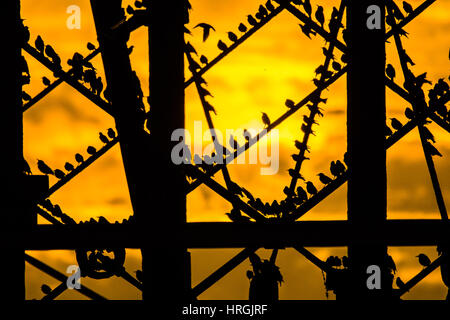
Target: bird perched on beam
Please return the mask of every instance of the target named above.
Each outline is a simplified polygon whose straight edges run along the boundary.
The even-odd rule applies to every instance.
[[[247,27],[244,25],[246,24],[240,23],[239,27],[238,25],[238,30],[243,33],[245,33],[247,31]]]
[[[430,265],[431,263],[431,261],[428,256],[422,253],[417,256],[415,257],[417,257],[420,264],[424,267],[426,267]]]
[[[268,127],[271,123],[271,122],[268,116],[265,112],[262,112],[262,122],[264,123],[265,127]]]
[[[101,132],[100,131],[99,136],[100,141],[104,143],[104,144],[108,144],[110,142],[108,138],[109,137],[107,137]]]
[[[323,173],[320,173],[318,174],[319,178],[320,182],[321,182],[326,185],[332,182],[332,179]]]
[[[111,128],[110,127],[107,131],[107,134],[109,138],[113,139],[117,136],[116,135],[115,131]]]
[[[395,71],[394,67],[390,64],[388,64],[386,68],[386,74],[389,79],[393,81],[393,78],[394,80],[396,74]]]
[[[312,195],[318,194],[317,193],[318,191],[317,190],[313,183],[310,181],[309,180],[306,184],[307,192]]]
[[[38,160],[37,164],[38,168],[43,174],[48,175],[54,175],[54,171],[42,160]]]
[[[322,28],[324,27],[324,23],[325,21],[323,7],[319,5],[315,13],[315,17],[317,21],[318,21]]]
[[[63,179],[65,177],[65,173],[61,170],[59,169],[55,169],[54,174],[57,179]]]
[[[83,161],[84,163],[84,159],[82,155],[78,153],[76,154],[75,155],[75,159],[80,165]]]
[[[413,12],[413,8],[408,2],[404,1],[402,2],[404,3],[402,3],[404,11],[408,14],[411,14]]]
[[[74,170],[74,166],[71,164],[72,163],[66,162],[64,166],[65,170],[70,171]]]
[[[390,118],[391,122],[391,125],[394,130],[400,130],[403,126],[401,122],[395,118]]]

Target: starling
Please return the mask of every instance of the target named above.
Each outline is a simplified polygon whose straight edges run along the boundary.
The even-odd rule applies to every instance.
[[[42,81],[45,86],[49,86],[50,85],[50,81],[47,77],[43,76],[45,77],[42,77]]]
[[[339,160],[337,160],[335,164],[336,168],[336,171],[340,173],[338,174],[343,174],[346,170],[346,168],[344,164]],[[346,161],[346,157],[344,154],[344,162]]]
[[[199,94],[201,94],[203,97],[210,96],[212,97],[212,94],[206,89],[200,86],[198,90]]]
[[[263,18],[267,16],[268,14],[268,12],[266,8],[262,5],[260,5],[258,11]]]
[[[250,222],[250,218],[242,215],[239,209],[237,209],[233,208],[230,212],[225,214],[230,218],[231,221],[236,222]]]
[[[265,7],[266,7],[268,11],[273,12],[275,9],[272,3],[271,4],[271,0],[269,0],[265,3]]]
[[[283,192],[286,196],[290,197],[294,197],[295,195],[288,186],[286,186],[283,188]]]
[[[337,169],[335,161],[331,161],[330,166],[330,171],[333,176],[336,177],[340,175],[340,173]]]
[[[402,54],[403,58],[404,58],[406,63],[408,63],[412,66],[416,65],[415,64],[403,48]]]
[[[82,163],[84,160],[83,156],[81,154],[77,153],[75,156],[75,160],[79,163]]]
[[[296,140],[295,141],[295,146],[298,150],[302,150],[305,149],[305,151],[309,151],[309,149],[307,145],[304,144],[306,143],[301,143],[300,141]]]
[[[403,126],[401,122],[395,118],[390,118],[391,120],[391,125],[394,130],[400,130]]]
[[[55,169],[54,172],[55,177],[58,179],[63,179],[65,177],[65,173],[61,170],[59,169]]]
[[[199,69],[201,69],[200,65],[194,60],[192,59],[190,63],[189,68],[192,72],[195,72]]]
[[[88,154],[93,155],[96,153],[96,148],[92,146],[88,146],[87,151]]]
[[[387,77],[391,79],[393,82],[393,78],[394,79],[396,74],[395,71],[394,67],[390,64],[388,64],[386,68],[386,73]]]
[[[87,45],[87,49],[93,51],[91,50],[95,50],[95,45],[90,42],[88,42]]]
[[[246,273],[246,275],[249,280],[253,278],[254,276],[253,272],[250,270],[249,269]]]
[[[100,141],[104,143],[104,144],[108,144],[110,142],[107,136],[106,136],[101,132],[100,131],[99,136]]]
[[[35,41],[35,46],[38,51],[42,53],[44,52],[44,46],[45,48],[44,42],[41,37],[42,36],[38,35]]]
[[[310,158],[303,156],[305,155],[301,156],[298,154],[292,154],[291,156],[293,160],[297,162],[301,159],[306,160],[310,160]]]
[[[217,46],[221,51],[223,51],[227,50],[228,47],[227,46],[222,40],[219,40]]]
[[[303,176],[298,172],[294,169],[290,168],[292,169],[288,169],[288,171],[289,175],[293,178],[302,179],[300,180],[305,180]]]
[[[408,2],[404,1],[402,2],[404,11],[408,14],[411,14],[413,12],[413,8],[412,7]]]
[[[297,195],[300,201],[306,201],[308,198],[308,196],[305,190],[300,186],[298,186],[296,190],[297,191]]]
[[[215,31],[214,27],[206,23],[199,23],[193,28],[201,27],[203,30],[203,42],[205,42],[208,38],[210,34],[211,29]]]
[[[307,190],[308,193],[312,195],[313,195],[317,194],[317,190],[313,183],[310,181],[309,180],[306,184]]]
[[[267,128],[271,123],[271,122],[267,114],[263,112],[262,113],[262,121]]]
[[[430,259],[424,254],[422,253],[415,257],[418,257],[419,263],[424,267],[426,267],[430,265],[431,263]]]
[[[414,111],[410,108],[408,107],[406,108],[404,113],[407,118],[409,119],[413,119],[414,117]]]
[[[44,284],[41,287],[41,291],[46,295],[48,295],[52,290],[48,285]]]
[[[65,170],[70,171],[74,170],[74,166],[71,164],[72,163],[66,162],[64,166]]]
[[[117,136],[116,135],[115,131],[111,128],[109,128],[107,132],[107,134],[109,138],[113,139]]]
[[[315,13],[315,17],[317,21],[318,21],[322,28],[324,27],[324,20],[325,22],[323,7],[319,5]]]
[[[200,61],[201,63],[205,65],[208,64],[208,60],[206,56],[202,55],[201,54]]]
[[[322,47],[322,51],[324,56],[329,59],[334,60],[335,58],[332,52],[332,50],[328,50],[326,47]]]
[[[238,39],[238,37],[234,33],[230,31],[229,33],[228,31],[228,37],[232,42],[236,42]]]
[[[402,281],[400,277],[397,277],[396,282],[396,284],[399,289],[403,289],[405,287],[405,283]]]
[[[57,216],[55,217],[60,217],[64,215],[64,214],[61,209],[59,205],[57,204],[55,204],[51,211],[53,215]]]
[[[337,61],[333,61],[332,63],[332,67],[335,71],[339,72],[340,71],[342,67],[341,66]]]
[[[386,263],[387,267],[395,273],[396,273],[397,270],[396,265],[392,257],[393,256],[387,255],[387,259]]]
[[[332,182],[332,179],[323,173],[320,173],[318,174],[319,178],[320,182],[321,182],[326,185]]]
[[[126,9],[126,12],[131,15],[133,15],[135,11],[134,8],[130,5],[128,5]]]
[[[22,95],[21,96],[24,101],[29,101],[31,100],[31,96],[24,91],[22,91]]]
[[[238,25],[238,30],[243,33],[245,33],[247,31],[247,27],[242,23],[240,23],[239,27]]]
[[[256,26],[258,24],[256,20],[253,16],[249,15],[247,17],[248,23],[252,26]]]
[[[50,58],[53,60],[56,56],[58,56],[54,50],[51,45],[46,45],[45,48],[45,54]]]
[[[285,104],[285,106],[289,108],[290,109],[294,108],[295,106],[295,105],[294,101],[290,99],[286,99]]]
[[[38,166],[38,168],[43,174],[48,175],[50,175],[48,174],[54,175],[54,171],[43,161],[42,160],[38,160],[37,164]]]

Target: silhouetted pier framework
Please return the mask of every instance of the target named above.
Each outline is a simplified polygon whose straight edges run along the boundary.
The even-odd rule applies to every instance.
[[[137,280],[120,266],[112,271],[143,291],[143,298],[153,304],[194,299],[261,248],[277,249],[292,247],[324,272],[333,272],[329,265],[312,254],[305,247],[324,247],[347,246],[352,268],[346,289],[337,291],[338,299],[390,299],[401,296],[441,264],[442,255],[399,289],[393,289],[387,262],[387,246],[428,246],[448,243],[449,226],[447,213],[424,126],[426,120],[433,121],[449,133],[449,118],[437,111],[450,100],[450,91],[428,103],[417,80],[408,67],[401,40],[402,29],[435,1],[427,0],[405,16],[392,1],[372,0],[342,0],[332,19],[336,23],[327,30],[313,19],[311,13],[300,11],[299,1],[268,1],[263,9],[259,8],[259,21],[203,67],[196,67],[193,50],[186,50],[183,25],[188,21],[186,1],[143,1],[144,5],[125,20],[121,0],[91,0],[91,4],[99,46],[82,60],[86,63],[100,53],[102,58],[110,99],[106,100],[74,76],[75,69],[64,71],[27,39],[20,17],[20,0],[4,3],[7,14],[4,18],[11,32],[4,33],[8,44],[3,50],[11,67],[4,76],[8,81],[2,87],[4,123],[0,128],[4,141],[4,152],[1,158],[2,176],[8,188],[2,195],[6,214],[2,220],[1,243],[7,263],[0,263],[0,273],[10,275],[2,279],[12,301],[24,300],[24,261],[62,282],[42,299],[51,301],[64,291],[67,276],[27,254],[23,250],[42,250],[100,248],[137,248],[142,250],[144,279]],[[170,153],[174,143],[169,139],[173,130],[184,127],[184,90],[193,83],[197,88],[209,127],[214,128],[209,104],[202,86],[202,76],[242,43],[285,9],[295,16],[308,28],[326,40],[324,70],[316,81],[317,88],[266,127],[269,132],[302,107],[308,105],[310,112],[290,185],[286,187],[287,199],[294,193],[314,121],[320,113],[320,93],[345,74],[347,74],[348,168],[320,190],[299,205],[293,207],[283,219],[275,219],[238,196],[241,188],[232,181],[226,165],[214,165],[205,170],[198,165],[177,166],[171,163]],[[115,119],[117,135],[53,186],[48,187],[48,177],[23,174],[22,114],[63,82],[67,83]],[[119,141],[134,213],[126,224],[77,224],[66,214],[59,212],[46,199],[111,148]],[[386,150],[416,127],[418,128],[441,217],[437,220],[386,220]],[[186,223],[186,195],[202,183],[231,203],[233,207],[252,219],[255,223]],[[150,96],[151,113],[141,110],[142,98],[136,87],[136,77],[131,67],[127,44],[130,31],[149,26]],[[194,287],[191,283],[189,248],[245,248],[228,262]],[[24,104],[21,99],[22,49],[53,72],[57,79]],[[348,181],[348,221],[296,221]],[[411,104],[414,115],[407,123],[386,138],[386,115],[385,86]],[[401,86],[385,75],[385,43],[388,39],[395,42],[406,82]],[[387,33],[383,22],[381,29],[370,30],[366,27],[367,7],[374,4],[380,6],[382,23],[386,8],[390,29]],[[380,265],[382,273],[382,290],[369,290],[366,285],[367,265]],[[227,156],[229,160],[248,150],[262,137],[262,132]],[[331,69],[335,50],[341,51],[351,63]],[[105,298],[82,285],[81,293],[92,299],[101,300]],[[347,22],[345,44],[336,35],[342,31],[341,21],[345,13]],[[212,178],[219,170],[224,175],[225,187]],[[36,213],[48,220],[52,225],[37,225]],[[184,53],[192,75],[185,80],[184,66]],[[158,178],[162,172],[166,176],[165,180]],[[142,128],[145,122],[150,134]]]

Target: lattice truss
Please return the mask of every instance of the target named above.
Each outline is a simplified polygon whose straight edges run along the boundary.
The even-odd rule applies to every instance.
[[[186,166],[188,183],[187,195],[203,183],[231,203],[233,208],[227,215],[234,223],[296,221],[344,184],[348,179],[345,154],[342,161],[332,161],[329,175],[321,174],[320,179],[324,186],[318,189],[301,175],[302,164],[309,159],[306,155],[311,152],[308,142],[315,126],[323,115],[321,111],[327,100],[321,96],[323,92],[346,73],[348,61],[345,30],[342,21],[346,6],[344,0],[326,18],[322,6],[313,6],[309,0],[277,1],[269,0],[237,27],[237,31],[228,33],[228,39],[220,40],[217,45],[222,52],[211,60],[207,58],[186,41],[185,52],[191,74],[184,86],[195,85],[210,129],[214,129],[213,120],[214,107],[207,101],[209,94],[202,76],[285,9],[299,20],[302,33],[308,37],[321,37],[326,41],[323,63],[315,69],[316,76],[313,80],[316,88],[297,102],[287,98],[285,102],[287,110],[272,122],[265,113],[262,118],[266,128],[255,136],[245,135],[246,143],[240,146],[236,141],[232,152],[215,139],[215,148],[224,150],[224,164],[215,164],[210,158],[196,159]],[[416,76],[409,67],[414,64],[403,48],[402,39],[408,34],[402,29],[436,1],[426,0],[416,8],[404,3],[402,9],[393,1],[387,1],[386,12],[386,40],[394,40],[405,81],[402,85],[395,82],[396,72],[388,60],[385,85],[411,105],[405,111],[407,122],[403,124],[395,118],[391,122],[391,128],[386,125],[386,149],[391,147],[411,131],[417,127],[442,219],[448,219],[445,205],[433,161],[433,156],[442,156],[434,146],[434,138],[427,125],[434,122],[450,133],[450,115],[446,106],[450,98],[450,91],[446,78],[432,84],[426,77],[426,73]],[[255,198],[248,190],[231,179],[227,164],[257,144],[260,139],[304,106],[309,110],[301,125],[302,137],[294,141],[298,153],[291,156],[295,165],[288,171],[291,178],[290,184],[284,188],[285,199],[280,202],[265,203],[259,198]],[[85,57],[76,52],[68,62],[70,70],[63,70],[58,54],[40,36],[31,40],[28,28],[24,26],[23,50],[51,71],[57,79],[52,82],[44,77],[45,89],[32,98],[23,91],[23,112],[27,111],[64,81],[107,113],[113,115],[108,86],[104,85],[90,61],[103,49],[88,42],[89,54]],[[87,148],[87,157],[80,154],[75,155],[76,165],[66,162],[63,170],[50,168],[42,161],[37,166],[43,174],[54,174],[58,180],[42,197],[36,207],[37,213],[53,224],[77,224],[72,218],[61,210],[60,206],[51,202],[49,197],[69,182],[113,147],[121,139],[111,127],[106,133],[99,134],[103,146],[97,150],[93,145]],[[114,250],[114,260],[104,254],[104,250],[94,250],[89,254],[87,266],[89,276],[99,279],[115,275],[123,278],[132,285],[142,290],[141,278],[138,271],[136,279],[123,268],[124,250]],[[254,257],[258,248],[251,247],[243,250],[192,289],[192,296],[197,297],[247,258]],[[53,300],[66,289],[67,276],[27,254],[26,261],[62,283],[53,290],[43,285],[44,300]],[[303,247],[294,248],[327,274],[347,268],[346,258],[331,257],[326,261],[322,261]],[[145,0],[135,2],[134,8],[130,6],[126,9],[128,15],[122,27],[132,31],[144,25],[143,20],[148,4]],[[406,283],[398,279],[396,294],[401,296],[439,266],[442,260],[442,255]],[[106,299],[83,285],[79,292],[93,299]],[[25,58],[23,62],[23,85],[30,83],[30,76]],[[197,26],[202,28],[205,41],[212,26],[204,23]],[[221,170],[226,186],[217,182],[213,176]],[[103,217],[98,220],[91,218],[88,224],[109,224]],[[275,264],[278,249],[274,249],[269,263]],[[77,252],[77,260],[84,260],[86,252]],[[191,10],[190,5],[186,0],[186,11]],[[429,89],[427,94],[423,86],[427,83]],[[329,280],[327,289],[334,289]],[[29,167],[25,166],[26,173],[31,174]],[[142,92],[138,83],[137,92]],[[132,218],[121,223],[129,223]],[[395,263],[391,267],[395,273]],[[191,33],[186,27],[185,33]],[[299,181],[305,181],[304,187]]]

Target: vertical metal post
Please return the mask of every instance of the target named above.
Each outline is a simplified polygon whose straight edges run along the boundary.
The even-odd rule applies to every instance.
[[[23,200],[23,190],[22,185],[24,181],[23,173],[23,141],[21,69],[21,47],[24,36],[24,31],[20,17],[20,0],[12,0],[4,3],[2,7],[5,13],[2,19],[4,43],[6,44],[3,49],[4,59],[9,66],[3,69],[2,76],[5,80],[0,87],[2,99],[2,125],[0,125],[0,135],[3,139],[2,144],[2,154],[0,158],[1,180],[4,186],[0,195],[2,206],[1,232],[6,231],[20,232],[24,228],[26,205]],[[24,253],[23,249],[9,247],[9,245],[18,243],[20,239],[12,239],[1,245],[0,272],[2,282],[3,298],[11,302],[25,301],[25,287],[24,274],[25,270]]]
[[[150,292],[146,292],[144,299],[149,299],[154,303],[179,302],[187,298],[190,289],[189,256],[187,250],[183,245],[183,237],[182,232],[186,222],[186,198],[185,193],[186,181],[185,176],[180,166],[174,165],[171,159],[171,150],[178,141],[171,141],[171,135],[175,129],[184,128],[184,33],[183,29],[185,16],[184,1],[151,1],[149,25],[150,107],[150,116],[148,122],[150,131],[152,159],[149,167],[152,175],[148,198],[153,207],[147,216],[151,229],[148,237],[154,240],[153,247],[149,242],[149,247],[144,248],[144,276],[145,286],[150,286]]]
[[[347,41],[350,62],[347,77],[347,94],[348,98],[347,119],[347,135],[349,166],[348,197],[348,218],[353,228],[353,236],[362,235],[386,220],[386,166],[385,133],[386,110],[385,101],[385,5],[383,0],[348,0],[347,15]],[[386,298],[392,287],[386,266],[387,247],[383,245],[364,246],[355,242],[348,248],[352,272],[348,290],[344,290],[340,297],[349,297],[353,299]],[[367,269],[371,264],[381,267],[381,289],[369,289],[366,282],[371,273],[367,274]],[[379,19],[379,29],[367,21],[373,22],[370,18]]]

